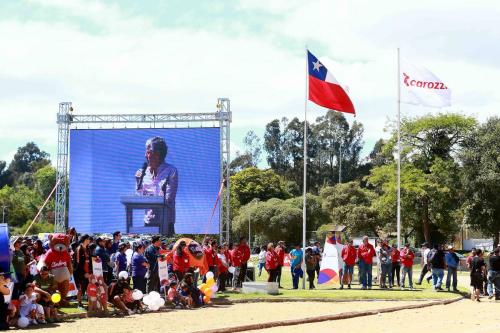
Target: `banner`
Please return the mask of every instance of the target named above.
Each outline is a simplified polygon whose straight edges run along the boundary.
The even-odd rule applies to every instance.
[[[168,268],[167,260],[165,259],[159,258],[158,261],[158,271],[160,283],[161,286],[165,284],[163,283],[168,283],[169,279]]]
[[[342,275],[342,271],[344,263],[341,256],[342,245],[337,243],[335,235],[333,233],[329,232],[326,237],[322,259],[320,267],[320,272],[318,276],[318,284],[335,283],[340,283],[340,275]]]
[[[93,275],[96,277],[103,277],[103,272],[102,261],[97,257],[93,257],[92,260]]]
[[[450,106],[451,104],[451,91],[437,76],[424,67],[413,64],[402,58],[401,57],[400,64],[401,65],[400,80],[401,102],[409,104],[440,108]]]

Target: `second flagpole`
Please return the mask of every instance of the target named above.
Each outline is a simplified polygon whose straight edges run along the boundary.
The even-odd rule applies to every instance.
[[[308,50],[306,44],[305,50],[306,56],[305,91],[305,98],[304,121],[304,149],[303,156],[304,154],[303,177],[303,212],[302,249],[303,253],[301,267],[303,272],[302,289],[305,289],[305,274],[306,270],[305,265],[305,259],[306,237],[306,220],[307,216],[306,213],[306,207],[307,199],[306,201],[307,185],[307,118],[308,84]]]
[[[397,85],[398,83],[397,91],[398,95],[397,102],[397,148],[398,152],[397,173],[397,246],[399,250],[401,247],[401,183],[401,149],[400,126],[400,104],[401,96],[400,73],[400,50],[401,49],[397,48],[397,66],[398,74]]]

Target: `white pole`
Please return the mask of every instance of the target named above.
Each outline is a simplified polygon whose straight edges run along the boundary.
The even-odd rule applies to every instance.
[[[304,121],[304,149],[303,182],[303,220],[302,241],[303,259],[301,264],[303,272],[302,289],[305,289],[305,271],[306,273],[305,264],[305,258],[306,236],[306,203],[307,181],[307,112],[308,90],[308,51],[306,46],[306,65],[305,88],[305,98]]]
[[[397,173],[397,246],[399,250],[401,247],[401,186],[400,182],[401,166],[401,149],[400,126],[400,101],[401,97],[400,84],[400,50],[398,47],[397,51],[398,63],[398,78],[397,83],[398,85],[397,90],[398,94],[397,105],[397,148],[398,152]]]
[[[339,144],[339,184],[342,183],[342,139],[340,139]]]

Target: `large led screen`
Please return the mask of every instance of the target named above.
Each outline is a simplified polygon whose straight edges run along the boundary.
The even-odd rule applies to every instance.
[[[220,128],[189,128],[173,129],[113,129],[71,130],[70,135],[69,225],[84,233],[111,233],[118,230],[124,233],[157,234],[169,235],[176,234],[215,234],[219,232],[219,206],[215,206],[220,186]]]

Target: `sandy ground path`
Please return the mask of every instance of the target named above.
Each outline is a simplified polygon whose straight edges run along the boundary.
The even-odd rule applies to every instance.
[[[54,325],[40,325],[40,328],[26,329],[21,332],[59,332],[63,333],[76,332],[82,333],[91,331],[119,333],[160,332],[164,333],[173,332],[189,332],[202,330],[272,321],[303,318],[352,311],[356,311],[401,306],[411,304],[421,304],[426,301],[395,302],[391,301],[365,301],[363,302],[312,302],[260,303],[237,304],[225,306],[217,306],[194,310],[177,310],[168,312],[143,314],[119,318],[97,318],[81,319]],[[281,332],[292,329],[291,327],[283,327],[273,332]],[[357,317],[358,325],[360,320],[366,319]],[[294,330],[296,326],[292,326]]]
[[[312,332],[316,333],[329,332],[359,332],[361,326],[363,333],[377,332],[394,333],[450,332],[457,333],[463,332],[472,333],[500,333],[500,302],[492,302],[483,298],[481,303],[464,300],[447,305],[440,305],[419,309],[401,311],[371,316],[334,321],[274,328],[255,331],[246,331],[250,333],[273,333],[284,332],[288,329],[297,332]]]

